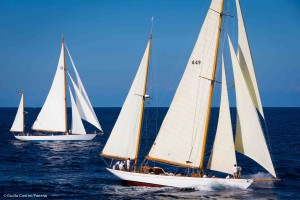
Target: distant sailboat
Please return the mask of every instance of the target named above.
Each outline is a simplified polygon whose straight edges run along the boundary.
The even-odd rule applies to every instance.
[[[23,94],[15,120],[11,129],[12,132],[22,132],[22,134],[14,135],[18,140],[32,141],[36,141],[77,140],[92,140],[96,135],[96,133],[91,134],[87,134],[81,120],[81,118],[93,125],[99,130],[103,132],[83,85],[68,49],[67,50],[75,72],[77,80],[77,86],[75,83],[69,73],[68,74],[72,83],[76,96],[76,103],[73,97],[70,87],[69,86],[72,110],[72,127],[70,131],[68,131],[67,116],[68,118],[67,111],[66,84],[66,73],[67,73],[65,57],[65,45],[63,39],[59,61],[52,85],[45,102],[39,114],[32,127],[32,129],[37,131],[37,133],[29,134],[30,133],[24,134],[24,125],[20,125],[24,120],[24,98]],[[56,133],[61,133],[59,134],[42,134],[39,132]]]
[[[235,81],[238,120],[236,133],[235,144],[233,138],[232,123],[230,117],[228,96],[224,64],[222,60],[222,85],[219,118],[215,139],[208,164],[204,167],[204,160],[214,86],[222,23],[223,13],[224,0],[212,0],[196,43],[174,97],[150,151],[139,170],[137,167],[138,153],[140,142],[140,135],[142,123],[143,107],[144,98],[139,98],[133,88],[139,88],[140,97],[145,97],[145,82],[139,82],[135,80],[146,80],[147,74],[139,72],[148,70],[148,62],[150,55],[151,36],[139,69],[115,126],[100,156],[106,157],[117,160],[130,159],[135,161],[133,172],[106,168],[113,174],[131,185],[142,186],[153,186],[158,187],[167,186],[183,188],[204,187],[208,185],[244,189],[248,188],[254,182],[278,181],[258,115],[264,116],[257,85],[251,56],[239,2],[236,0],[236,5],[238,16],[239,41],[238,59],[233,49],[231,42],[228,36]],[[249,179],[202,178],[203,171],[207,169],[232,174],[236,158],[235,151],[242,153],[258,163],[268,171],[276,179]],[[188,169],[185,175],[179,174],[167,173],[161,168],[147,165],[148,161],[157,162]],[[132,104],[129,110],[127,99],[134,99],[140,103]],[[138,112],[133,118],[129,117],[132,110]]]

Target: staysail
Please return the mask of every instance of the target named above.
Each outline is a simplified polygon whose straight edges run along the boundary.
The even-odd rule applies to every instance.
[[[231,42],[229,36],[228,37],[231,57],[234,75],[235,81],[237,112],[238,117],[239,131],[237,131],[236,136],[235,147],[237,151],[249,157],[255,161],[263,167],[268,171],[276,178],[276,174],[274,168],[268,148],[266,142],[260,122],[259,117],[256,111],[256,108],[250,93],[243,73],[239,65],[239,63],[235,53]]]
[[[224,65],[223,56],[222,59],[222,85],[221,96],[219,116],[216,134],[213,146],[207,167],[209,169],[226,173],[232,174],[233,172],[232,168],[236,162],[235,148],[234,143],[232,127],[230,111],[228,96],[226,76]]]
[[[79,113],[77,108],[76,103],[73,97],[70,87],[69,88],[70,96],[71,100],[72,112],[72,124],[71,133],[74,134],[86,134],[86,132],[83,124]]]
[[[69,76],[71,81],[76,95],[76,99],[78,100],[78,104],[77,102],[76,105],[80,104],[81,107],[83,112],[86,117],[87,121],[92,124],[98,128],[96,125],[97,125],[97,122],[92,112],[89,108],[89,106],[80,92],[77,86],[73,80],[69,73],[68,74]]]
[[[64,52],[64,43],[62,43],[61,51],[56,72],[52,85],[45,102],[39,114],[32,127],[33,130],[43,131],[50,132],[67,132],[66,96],[65,74],[66,70]]]
[[[141,127],[142,120],[141,118],[144,107],[143,106],[143,102],[145,97],[148,69],[149,60],[151,45],[151,35],[149,40],[142,59],[139,67],[133,82],[114,127],[106,144],[101,154],[102,156],[106,156],[114,158],[126,158],[134,159],[136,158],[138,141]]]
[[[243,73],[251,96],[253,100],[255,106],[263,117],[264,117],[264,115],[259,93],[258,86],[255,74],[254,69],[251,53],[249,45],[246,31],[239,1],[240,0],[236,0],[237,17],[238,21],[238,58],[241,69]]]
[[[81,94],[88,105],[88,106],[90,110],[93,115],[93,120],[92,122],[87,119],[90,119],[91,117],[86,116],[86,111],[85,113],[80,103],[79,104],[77,99],[76,98],[77,107],[81,117],[83,119],[94,125],[96,127],[101,131],[103,131],[97,117],[95,113],[92,105],[85,90],[84,86],[82,82],[76,67],[74,63],[70,53],[67,47],[66,45],[66,49],[67,51],[71,62],[76,76],[77,82],[77,86]]]
[[[219,13],[222,13],[223,7],[223,0],[213,0],[202,27],[193,51],[191,55],[182,78],[178,87],[175,95],[161,127],[157,137],[146,159],[172,164],[196,168],[199,168],[200,163],[204,156],[202,152],[205,146],[205,138],[206,126],[210,109],[211,84],[214,79],[214,66],[218,48],[218,41],[221,22]]]
[[[24,132],[24,95],[22,92],[22,94],[19,106],[12,126],[10,130],[12,132]]]

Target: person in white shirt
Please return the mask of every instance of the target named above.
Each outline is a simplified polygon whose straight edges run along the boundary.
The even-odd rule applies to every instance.
[[[128,158],[126,162],[126,167],[127,171],[130,171],[130,158]]]
[[[237,177],[238,168],[236,164],[234,164],[233,172],[235,180]]]
[[[124,162],[122,161],[120,161],[119,166],[119,170],[124,170]]]
[[[115,170],[118,165],[119,168],[120,161],[117,161],[113,166],[112,168]]]

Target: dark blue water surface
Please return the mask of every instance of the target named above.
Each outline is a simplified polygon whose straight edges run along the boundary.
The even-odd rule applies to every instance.
[[[14,119],[17,108],[0,108],[0,199],[7,195],[14,196],[25,195],[29,196],[41,194],[54,199],[131,199],[169,199],[173,198],[186,199],[300,199],[300,127],[300,108],[265,108],[265,116],[267,120],[268,137],[271,148],[272,157],[280,182],[276,183],[255,184],[246,190],[241,190],[218,188],[213,187],[188,189],[164,188],[130,187],[122,185],[122,182],[106,171],[106,165],[99,155],[106,141],[120,111],[120,108],[96,108],[95,111],[106,134],[97,136],[92,142],[24,142],[16,140],[9,130]],[[145,112],[145,119],[142,136],[142,144],[140,150],[140,161],[148,153],[162,121],[168,108],[147,108]],[[237,155],[238,162],[243,168],[243,174],[248,177],[271,177],[268,173],[254,162],[242,155]],[[207,158],[211,148],[216,126],[218,114],[218,108],[212,109],[212,115],[207,146]],[[30,130],[32,124],[40,109],[26,108],[26,132]],[[235,121],[235,109],[231,109],[232,113],[232,120]],[[89,132],[95,130],[86,124]]]

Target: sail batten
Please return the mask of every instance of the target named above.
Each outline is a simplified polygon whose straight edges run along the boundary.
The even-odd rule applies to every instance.
[[[64,46],[62,43],[61,51],[56,72],[49,92],[44,104],[39,114],[32,127],[33,130],[41,130],[49,132],[67,132],[67,126],[66,128],[67,120],[66,106],[65,79],[65,73],[66,69],[65,69]]]
[[[80,115],[78,111],[77,106],[73,97],[70,87],[69,88],[70,96],[71,100],[72,114],[72,123],[71,130],[72,134],[86,134],[86,132],[83,124],[81,120]]]
[[[276,178],[276,175],[269,151],[266,142],[260,122],[257,111],[249,90],[243,73],[240,67],[237,57],[235,53],[231,42],[229,36],[228,37],[231,57],[235,81],[236,99],[238,120],[237,125],[238,130],[236,134],[235,145],[235,150],[249,157],[255,161],[263,167],[268,171]]]
[[[126,158],[135,159],[138,153],[136,152],[139,138],[140,130],[142,121],[141,120],[142,113],[144,109],[142,105],[144,100],[145,85],[147,80],[147,70],[149,57],[149,53],[151,45],[151,37],[148,42],[144,53],[139,67],[132,84],[117,120],[115,124],[108,140],[102,152],[103,155],[110,155],[114,157]]]
[[[236,159],[234,143],[232,127],[228,95],[226,76],[223,57],[222,58],[222,83],[220,107],[219,116],[216,134],[213,146],[207,167],[209,169],[226,173],[232,174],[233,172],[232,168],[236,163]]]
[[[19,105],[16,116],[15,117],[13,124],[10,130],[12,132],[24,132],[24,94],[22,93],[21,99]]]
[[[188,160],[190,167],[199,167],[204,155],[201,155],[205,145],[205,125],[207,122],[207,117],[211,92],[211,82],[207,79],[214,80],[214,71],[215,57],[218,46],[218,39],[220,27],[220,13],[222,12],[223,0],[212,0],[209,11],[208,11],[193,51],[191,55],[181,80],[169,109],[159,131],[158,135],[150,151],[148,156],[154,158],[184,165],[186,165]]]

